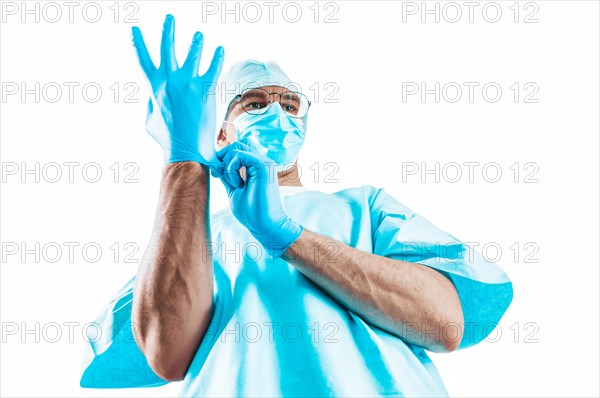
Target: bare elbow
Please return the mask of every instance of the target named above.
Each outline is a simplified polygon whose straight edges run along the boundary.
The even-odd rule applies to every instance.
[[[442,331],[441,338],[439,344],[439,348],[438,352],[443,352],[447,353],[452,352],[458,349],[462,340],[464,333],[464,322],[461,315],[460,319],[453,320],[446,323]]]
[[[150,354],[146,356],[148,364],[154,373],[162,379],[171,382],[181,381],[184,379],[187,372],[187,366],[183,365],[181,361],[167,360],[162,358],[158,355],[154,355],[150,353]]]
[[[441,337],[441,341],[443,348],[443,352],[451,352],[458,349],[464,335],[464,316],[460,300],[457,300],[457,302],[451,310],[446,314],[447,318],[442,331]]]
[[[464,333],[464,322],[462,312],[461,310],[460,313],[448,314],[444,321],[439,320],[435,322],[436,338],[431,340],[429,345],[426,348],[430,351],[438,353],[448,353],[457,350],[460,346]]]
[[[461,340],[460,336],[456,338],[448,338],[444,339],[443,343],[445,350],[444,352],[451,352],[457,350],[460,345]]]
[[[186,361],[174,354],[175,351],[172,346],[170,349],[161,344],[160,339],[155,330],[149,329],[142,333],[137,334],[135,339],[141,352],[143,353],[150,368],[157,376],[164,380],[169,382],[180,381],[184,379],[190,363]]]

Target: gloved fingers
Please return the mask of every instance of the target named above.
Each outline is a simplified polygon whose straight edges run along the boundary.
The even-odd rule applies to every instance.
[[[161,68],[165,67],[168,72],[174,71],[178,68],[176,58],[174,44],[174,28],[175,30],[174,18],[171,14],[167,14],[163,27],[161,46]]]
[[[251,138],[255,138],[252,136],[248,136],[237,141],[237,142],[244,144],[246,146],[247,146],[249,151],[255,153],[260,153],[259,151],[256,142]]]
[[[216,157],[220,162],[213,173],[213,175],[217,175],[221,178],[229,181],[231,185],[237,188],[241,188],[244,184],[243,179],[240,174],[240,170],[244,166],[236,165],[232,165],[233,159],[238,151],[241,151],[249,153],[253,153],[255,149],[247,145],[241,141],[237,141],[216,152]]]
[[[206,76],[212,81],[217,81],[222,69],[224,61],[224,48],[220,45],[215,51],[213,58],[209,67],[207,71],[204,76]]]
[[[257,154],[258,156],[259,152],[256,146],[252,141],[247,138],[243,138],[243,139],[236,141],[232,143],[220,150],[216,152],[216,156],[219,161],[226,163],[225,158],[229,152],[235,149]]]
[[[238,155],[241,151],[237,149],[232,149],[227,155],[224,160],[224,172],[223,179],[227,180],[234,188],[241,188],[244,186],[244,182],[240,174],[240,170],[242,166],[240,159],[239,160]]]
[[[245,150],[253,154],[265,164],[265,165],[269,164],[273,164],[275,163],[266,156],[264,148],[261,148],[255,136],[250,135],[237,141],[238,142],[242,143],[246,146]]]
[[[242,167],[238,167],[234,170],[228,169],[228,168],[232,162],[233,157],[235,157],[238,151],[248,152],[252,152],[252,148],[238,141],[236,141],[228,146],[228,150],[222,160],[221,164],[222,164],[221,168],[228,176],[231,172],[231,179],[229,180],[234,186],[239,187],[244,186],[238,179],[241,173],[243,180],[245,177],[245,171],[237,172]]]
[[[245,166],[247,175],[246,182],[255,182],[263,178],[269,177],[265,165],[260,157],[253,153],[245,150],[236,150],[238,149],[232,151],[227,155],[224,163],[226,164],[226,177],[233,177],[234,181],[230,178],[229,181],[235,186],[240,188],[245,184],[239,175],[239,170]]]
[[[222,164],[220,164],[216,166],[210,166],[210,170],[211,174],[214,178],[221,178],[223,175]]]
[[[192,42],[190,46],[187,58],[181,69],[185,69],[187,75],[191,77],[195,77],[197,75],[200,62],[200,57],[202,50],[204,41],[203,36],[201,32],[196,32],[193,37]]]
[[[220,179],[224,186],[229,196],[235,189],[223,175]]]
[[[140,30],[136,25],[132,29],[132,40],[138,59],[140,65],[144,73],[149,80],[150,74],[154,72],[156,68],[150,56],[143,38],[143,36]]]
[[[217,167],[211,167],[211,175],[216,178],[219,178],[226,188],[228,193],[229,193],[236,188],[229,182],[228,175],[228,171],[224,170],[224,164],[220,164],[223,166],[219,168]],[[232,170],[232,179],[236,179],[235,175],[240,176],[241,171],[236,172]]]
[[[216,152],[216,155],[217,159],[224,162],[224,160],[227,154],[231,151],[235,149],[242,150],[251,151],[252,149],[242,141],[237,141],[228,145],[224,148]]]
[[[229,182],[225,177],[224,167],[225,167],[224,163],[219,163],[216,165],[210,165],[209,167],[211,175],[215,178],[217,178],[221,180],[226,189],[228,194],[229,194],[235,189]]]

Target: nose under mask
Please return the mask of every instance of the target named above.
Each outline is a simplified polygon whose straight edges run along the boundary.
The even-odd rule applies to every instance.
[[[234,124],[236,131],[238,140],[246,139],[252,143],[261,153],[270,159],[276,164],[275,168],[278,172],[283,170],[285,166],[296,161],[300,150],[304,142],[305,134],[304,124],[301,119],[288,116],[283,110],[279,103],[274,103],[270,107],[264,114],[256,115],[250,114],[245,112],[240,115],[232,122],[225,121],[225,123]]]

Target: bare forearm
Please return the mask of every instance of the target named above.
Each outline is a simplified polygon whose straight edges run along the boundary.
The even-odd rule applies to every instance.
[[[460,342],[460,337],[455,336],[456,327],[449,328],[448,325],[455,324],[462,330],[463,326],[463,316],[459,297],[451,281],[436,271],[420,264],[406,262],[372,254],[351,247],[329,238],[304,230],[301,236],[287,251],[285,256],[297,269],[344,305],[367,321],[416,345],[438,352],[454,351]]]
[[[136,330],[136,340],[154,371],[165,380],[178,380],[183,378],[201,340],[212,315],[213,265],[210,256],[201,255],[202,246],[210,240],[210,230],[207,219],[209,190],[207,173],[201,164],[194,162],[169,163],[164,167],[161,182],[160,197],[151,238],[138,269],[134,294],[132,317]]]

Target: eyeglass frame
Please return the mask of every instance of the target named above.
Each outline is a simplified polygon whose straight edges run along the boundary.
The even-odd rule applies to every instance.
[[[279,100],[276,102],[280,103],[281,96],[287,93],[299,94],[305,97],[308,101],[308,105],[306,110],[306,114],[302,116],[298,116],[292,115],[284,111],[288,116],[296,118],[301,119],[305,117],[308,113],[312,104],[312,100],[311,102],[306,95],[300,92],[288,90],[282,93],[273,92],[269,92],[262,88],[258,87],[246,88],[242,93],[238,94],[232,99],[228,108],[227,115],[228,116],[232,108],[232,103],[234,107],[235,106],[234,102],[239,104],[239,100],[244,93],[253,90],[261,90],[267,92],[269,96],[269,103],[265,110],[266,111],[260,114],[264,114],[270,107],[274,101],[271,100],[271,95],[275,94],[279,95]],[[242,105],[242,110],[248,114],[255,115],[255,114],[248,112]]]

